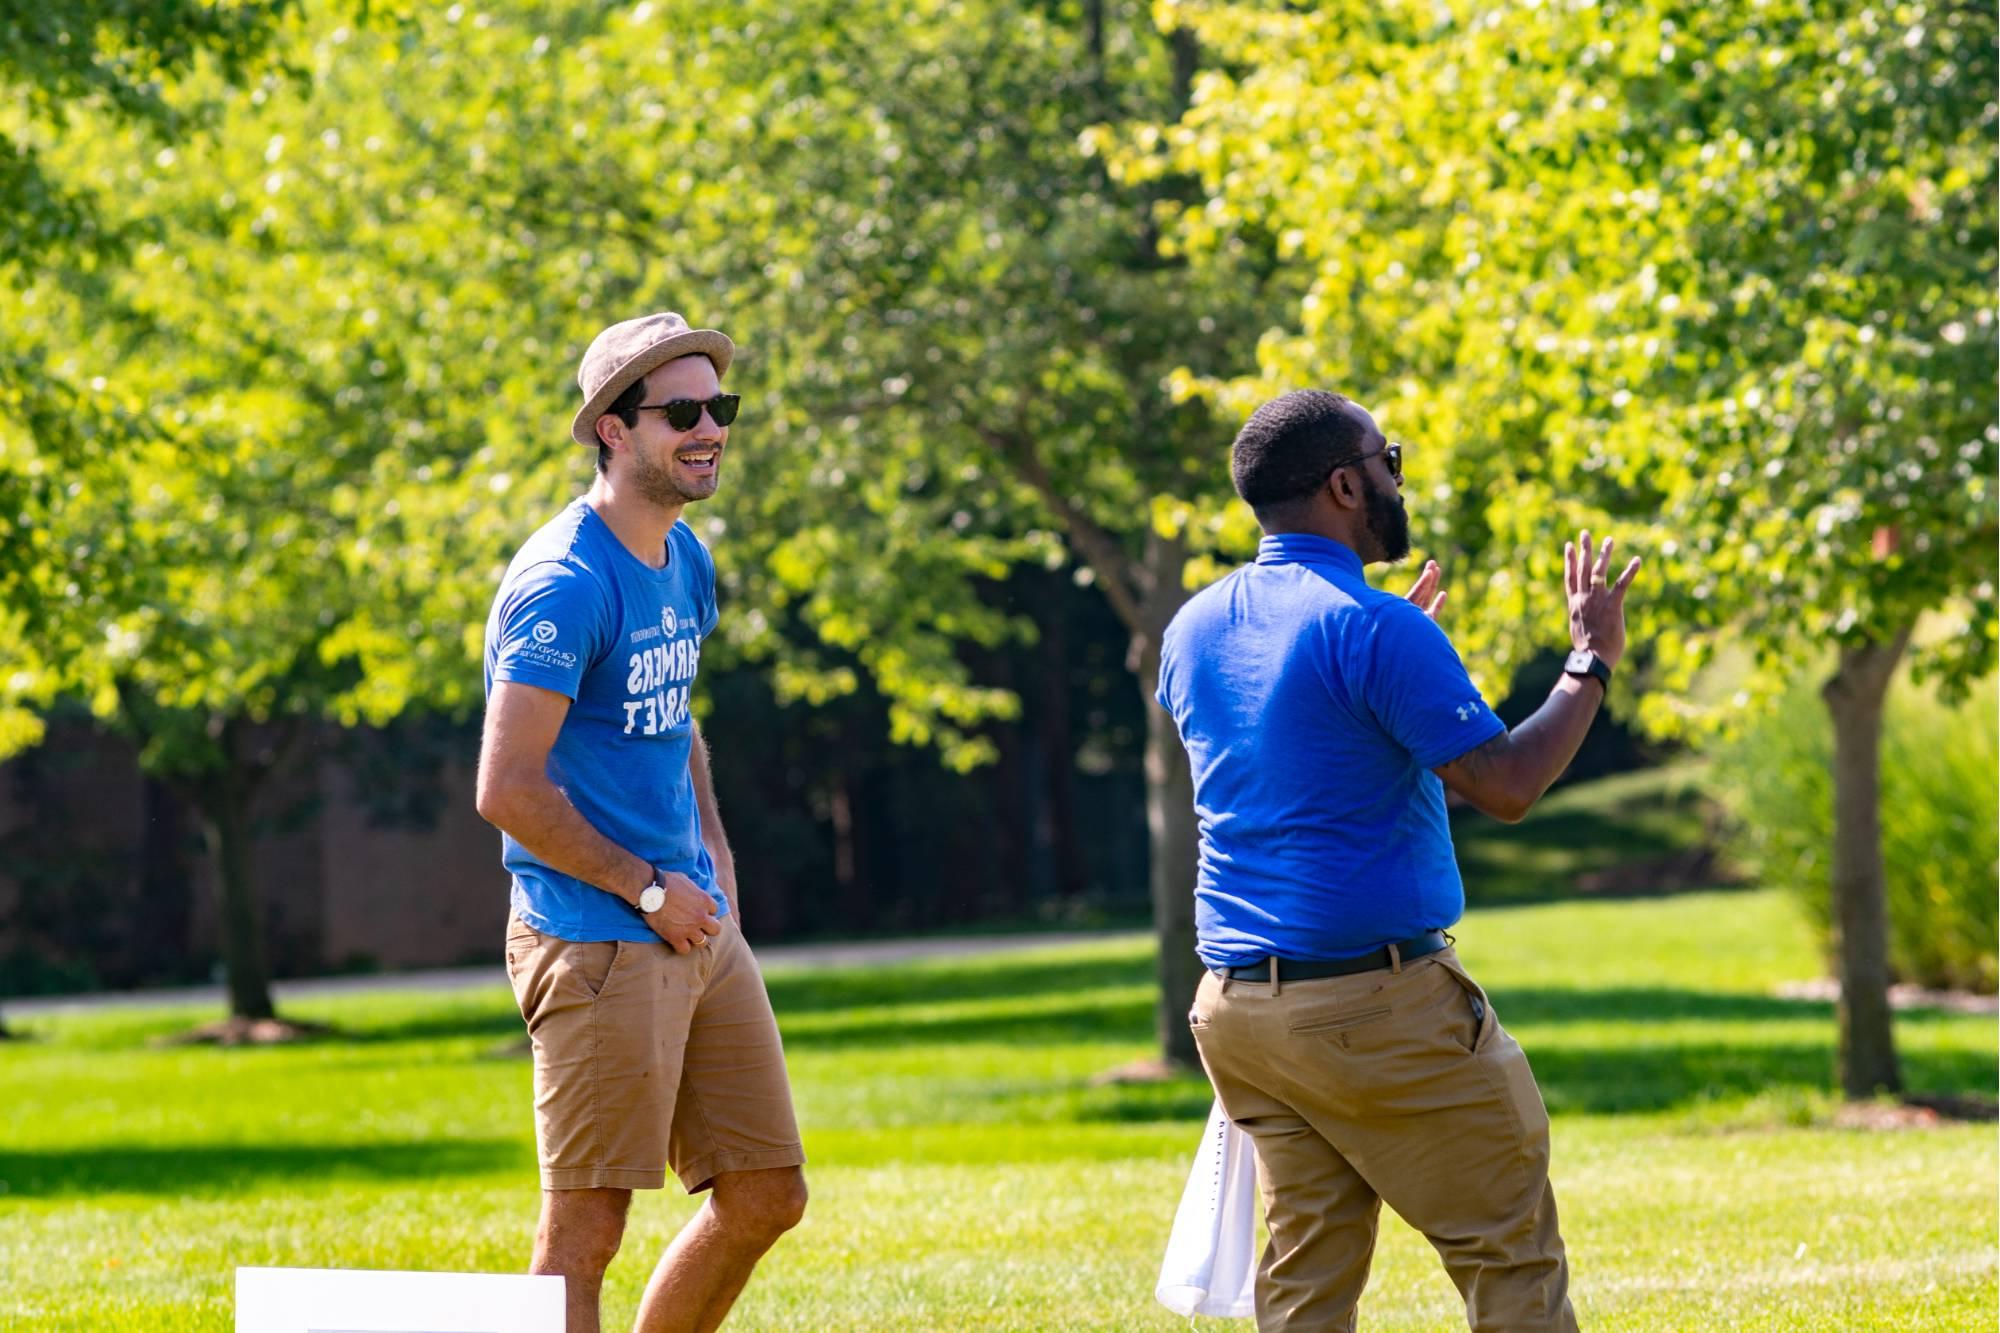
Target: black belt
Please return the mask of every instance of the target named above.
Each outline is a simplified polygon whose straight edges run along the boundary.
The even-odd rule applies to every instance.
[[[1415,937],[1353,958],[1323,961],[1276,959],[1277,980],[1282,983],[1354,974],[1389,968],[1441,951],[1453,942],[1452,937],[1442,930],[1432,930]],[[1272,980],[1273,959],[1266,958],[1251,964],[1216,970],[1219,976],[1239,981],[1268,982]]]

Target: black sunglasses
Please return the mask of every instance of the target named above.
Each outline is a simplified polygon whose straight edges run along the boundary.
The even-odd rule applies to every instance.
[[[694,429],[705,409],[718,427],[726,427],[732,423],[737,414],[740,403],[740,394],[719,394],[709,400],[677,399],[655,404],[640,404],[634,411],[661,410],[668,424],[677,431],[688,431]]]
[[[1388,443],[1381,449],[1358,455],[1342,461],[1329,470],[1329,475],[1340,468],[1360,463],[1379,454],[1384,456],[1388,470],[1393,480],[1399,483],[1403,480],[1402,454],[1403,446],[1399,443]]]

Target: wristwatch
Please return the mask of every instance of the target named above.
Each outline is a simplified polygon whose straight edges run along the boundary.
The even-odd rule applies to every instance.
[[[659,910],[663,907],[666,897],[663,872],[655,868],[653,881],[639,893],[637,904],[638,909],[644,914],[650,914]]]
[[[1611,666],[1595,653],[1585,649],[1576,649],[1569,654],[1565,661],[1563,670],[1566,675],[1596,678],[1607,694],[1612,672]]]

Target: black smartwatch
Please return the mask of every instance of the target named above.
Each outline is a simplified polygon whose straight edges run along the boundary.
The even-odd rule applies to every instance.
[[[1576,649],[1569,654],[1565,661],[1563,670],[1566,675],[1595,678],[1607,694],[1612,672],[1611,666],[1595,653],[1585,649]]]

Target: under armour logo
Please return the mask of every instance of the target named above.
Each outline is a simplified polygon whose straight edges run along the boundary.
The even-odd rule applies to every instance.
[[[1457,707],[1456,712],[1458,719],[1462,722],[1470,720],[1480,712],[1480,706],[1476,700]]]

